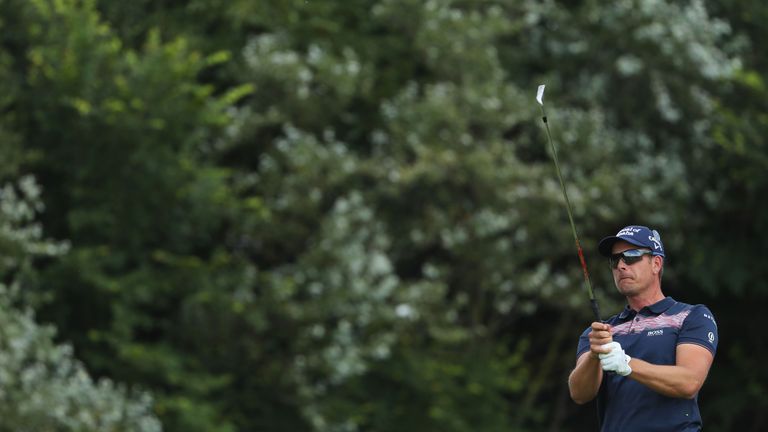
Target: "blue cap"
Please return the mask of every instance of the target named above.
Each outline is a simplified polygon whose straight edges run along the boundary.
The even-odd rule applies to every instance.
[[[598,248],[601,255],[608,257],[612,254],[612,246],[617,241],[622,240],[637,246],[651,249],[653,255],[665,257],[664,249],[659,232],[644,226],[631,225],[621,229],[616,235],[603,238],[599,243]]]

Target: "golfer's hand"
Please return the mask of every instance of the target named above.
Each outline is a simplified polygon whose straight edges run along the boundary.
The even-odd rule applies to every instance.
[[[590,325],[592,329],[588,336],[589,337],[591,356],[597,359],[599,354],[604,354],[610,352],[610,348],[604,346],[612,342],[613,342],[609,324],[594,322]]]
[[[626,376],[632,373],[632,369],[629,365],[631,358],[627,355],[625,353],[621,346],[618,342],[612,342],[603,347],[611,350],[607,353],[603,354],[599,354],[602,369],[607,372],[614,372],[622,376]]]

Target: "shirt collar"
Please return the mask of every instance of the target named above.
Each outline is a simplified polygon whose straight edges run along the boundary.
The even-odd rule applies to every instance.
[[[628,304],[625,307],[619,315],[618,319],[623,320],[625,320],[635,315],[635,311],[630,308]]]
[[[642,308],[640,312],[647,316],[649,310],[651,314],[659,315],[667,310],[677,302],[671,297],[665,297],[665,298],[651,305]],[[620,314],[619,319],[625,320],[635,315],[635,311],[630,308],[627,304]]]
[[[658,315],[666,311],[677,302],[671,297],[665,297],[665,298],[654,304],[648,306],[643,309],[648,309],[654,314]]]

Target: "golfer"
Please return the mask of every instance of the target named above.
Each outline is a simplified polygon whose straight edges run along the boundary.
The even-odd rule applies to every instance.
[[[626,226],[615,235],[602,239],[599,244],[600,253],[609,258],[615,285],[628,302],[624,310],[603,322],[594,322],[584,331],[579,340],[576,365],[568,380],[571,398],[577,403],[583,404],[597,398],[601,432],[701,431],[702,423],[697,401],[699,391],[704,383],[714,358],[718,341],[718,330],[713,314],[706,306],[686,304],[664,295],[661,288],[665,252],[659,233],[644,226]]]

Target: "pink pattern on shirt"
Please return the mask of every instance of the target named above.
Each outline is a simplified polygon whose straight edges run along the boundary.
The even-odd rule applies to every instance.
[[[645,332],[643,331],[652,330],[666,328],[671,328],[680,329],[684,321],[690,313],[690,309],[679,312],[680,313],[673,315],[668,315],[662,314],[657,316],[647,317],[639,314],[635,317],[640,319],[638,321],[632,320],[611,328],[611,332],[613,336],[624,335],[629,334],[631,329],[636,333]]]

